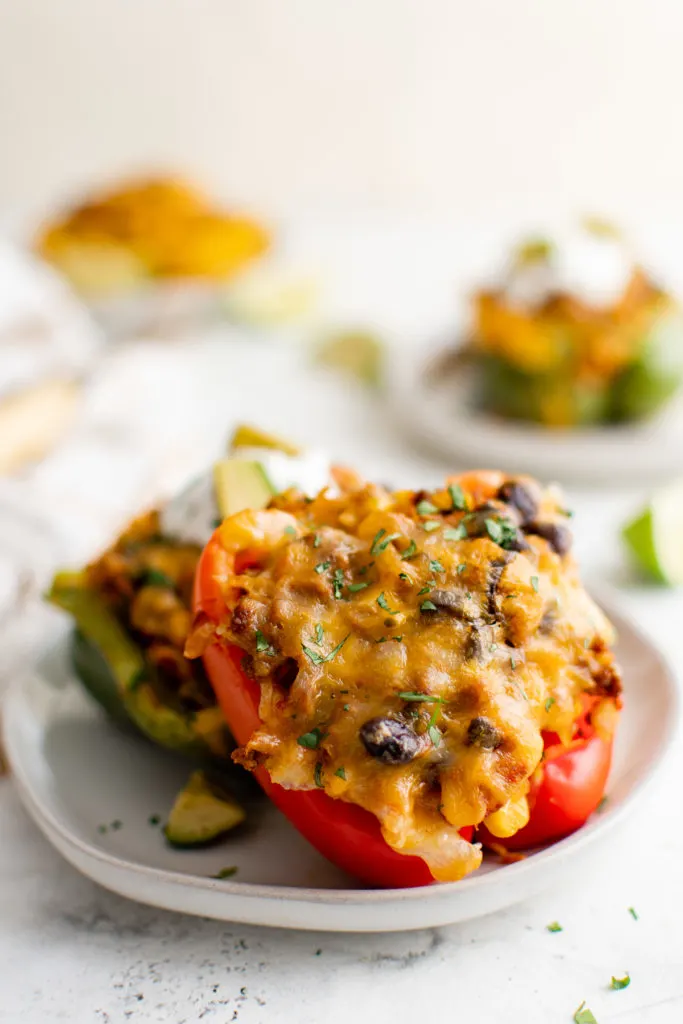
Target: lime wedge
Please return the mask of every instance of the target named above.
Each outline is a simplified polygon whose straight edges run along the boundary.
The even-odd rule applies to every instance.
[[[380,384],[384,349],[383,344],[379,337],[370,331],[355,330],[335,333],[324,339],[317,347],[314,358],[317,363],[355,378],[365,384],[376,387]]]
[[[651,577],[659,582],[674,586],[683,584],[683,479],[656,492],[649,504],[641,514],[625,526],[622,535],[631,553],[641,568]]]

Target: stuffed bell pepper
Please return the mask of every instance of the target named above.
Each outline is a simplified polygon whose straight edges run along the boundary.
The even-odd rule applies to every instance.
[[[264,502],[295,482],[316,490],[331,480],[328,461],[315,453],[306,453],[261,431],[243,425],[234,434],[228,455],[160,510],[152,510],[136,518],[104,553],[82,570],[57,572],[47,598],[73,618],[75,627],[70,640],[73,667],[82,684],[116,722],[135,729],[157,745],[188,755],[213,774],[227,763],[234,743],[201,661],[188,661],[183,652],[192,620],[192,592],[197,564],[203,547],[223,515],[234,513],[246,502]],[[226,802],[217,786],[194,774],[180,804],[200,805],[203,824],[198,841],[209,839],[237,822],[235,807],[226,815]],[[180,845],[192,845],[183,813],[175,816],[167,834]]]
[[[554,238],[534,239],[518,247],[495,282],[475,295],[471,340],[466,350],[478,368],[480,402],[485,410],[507,418],[534,421],[551,428],[640,420],[659,410],[679,388],[683,377],[683,323],[678,303],[633,258],[624,240],[609,226],[591,221]]]
[[[333,862],[370,885],[402,887],[460,879],[481,865],[483,843],[523,849],[565,836],[584,824],[603,796],[621,701],[619,672],[612,653],[613,628],[583,588],[571,552],[571,536],[559,497],[528,478],[508,478],[495,471],[456,477],[434,492],[389,491],[345,473],[313,499],[295,488],[273,497],[266,507],[247,508],[223,520],[204,549],[197,568],[194,625],[185,651],[192,659],[200,655],[238,748],[231,756],[256,776],[264,789],[304,836]]]

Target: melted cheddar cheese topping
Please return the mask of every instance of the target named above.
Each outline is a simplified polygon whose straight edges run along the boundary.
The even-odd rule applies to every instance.
[[[556,497],[526,478],[508,479],[497,473],[470,474],[433,493],[391,492],[353,479],[338,498],[324,491],[312,501],[293,491],[277,497],[268,510],[242,512],[224,521],[218,534],[227,552],[250,554],[221,580],[227,612],[209,639],[243,649],[245,670],[260,683],[260,727],[235,757],[246,766],[264,765],[275,783],[294,789],[322,788],[331,798],[354,802],[377,816],[386,842],[398,852],[422,856],[438,880],[456,880],[479,866],[482,849],[461,837],[459,829],[485,822],[494,835],[510,835],[526,823],[529,781],[542,759],[544,729],[569,742],[588,694],[603,728],[613,729],[621,686],[610,648],[613,628],[582,587],[570,549],[571,538]]]

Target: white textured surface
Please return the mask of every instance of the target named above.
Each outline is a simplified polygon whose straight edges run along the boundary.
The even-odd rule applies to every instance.
[[[284,933],[206,922],[144,908],[103,892],[68,868],[40,836],[20,808],[11,780],[0,780],[0,1023],[7,1024],[157,1022],[240,1021],[244,1024],[304,1024],[391,1021],[401,1024],[436,1016],[451,1020],[570,1024],[575,1007],[586,998],[600,1023],[676,1024],[683,1014],[683,940],[681,936],[683,837],[679,781],[683,765],[680,751],[594,876],[479,922],[402,936],[355,937]],[[141,497],[172,487],[214,453],[232,421],[245,417],[325,448],[392,483],[436,481],[447,467],[410,451],[395,423],[366,396],[320,373],[300,376],[300,355],[217,337],[192,344],[119,350],[111,355],[111,373],[101,377],[87,435],[79,434],[23,488],[34,496],[45,522],[56,522],[60,538],[45,561],[81,557],[102,541]],[[678,636],[683,620],[682,595],[631,588],[615,540],[615,525],[643,496],[637,492],[605,495],[573,495],[580,554],[589,572],[625,584],[627,604],[681,665]],[[24,630],[27,652],[43,643],[52,624],[48,614],[39,620],[22,617],[11,636],[14,646]],[[179,379],[201,404],[192,421],[163,391],[161,380],[177,389]],[[138,410],[142,433],[126,438],[119,429],[123,393],[127,410]],[[625,992],[608,991],[610,976],[629,970],[634,981]],[[544,926],[559,919],[565,931],[550,935]],[[635,906],[640,920],[631,919],[627,907]]]

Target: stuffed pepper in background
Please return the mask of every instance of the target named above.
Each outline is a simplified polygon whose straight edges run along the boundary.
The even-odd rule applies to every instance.
[[[232,757],[256,774],[262,786],[301,832],[328,858],[371,885],[406,886],[462,878],[481,864],[481,845],[477,841],[530,846],[568,834],[586,821],[603,795],[620,704],[620,678],[610,649],[614,630],[582,587],[571,552],[571,534],[556,495],[527,478],[509,479],[494,471],[460,476],[436,492],[392,492],[347,476],[338,495],[323,490],[314,500],[295,490],[276,496],[268,508],[244,510],[223,521],[204,550],[197,571],[194,627],[185,652],[202,659],[239,748]]]
[[[129,182],[120,187],[90,197],[44,227],[36,243],[37,252],[66,276],[78,292],[90,299],[132,290],[152,281],[187,280],[227,280],[266,251],[270,243],[268,232],[261,224],[244,215],[223,210],[190,184],[170,176]]]
[[[638,420],[659,410],[681,385],[683,365],[683,323],[679,306],[634,260],[623,239],[607,225],[589,222],[560,237],[528,241],[513,253],[502,278],[492,287],[481,291],[474,297],[474,319],[469,350],[480,370],[481,403],[486,410],[508,418],[535,421],[550,428]]]

